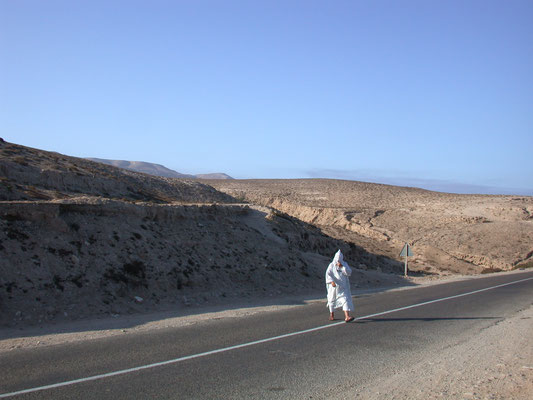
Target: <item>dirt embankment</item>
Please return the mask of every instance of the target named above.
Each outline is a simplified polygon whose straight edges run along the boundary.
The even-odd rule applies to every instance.
[[[383,269],[390,270],[396,266],[384,257],[378,258],[360,248],[330,237],[290,217],[243,205],[169,205],[139,204],[90,198],[80,198],[57,202],[5,202],[0,204],[0,247],[4,255],[0,260],[0,325],[32,325],[49,321],[77,319],[98,315],[112,315],[142,312],[243,298],[266,297],[320,290],[323,285],[323,274],[332,254],[341,247],[349,260],[380,264]],[[362,286],[379,284],[379,279],[366,277],[364,271],[356,271],[353,278]]]

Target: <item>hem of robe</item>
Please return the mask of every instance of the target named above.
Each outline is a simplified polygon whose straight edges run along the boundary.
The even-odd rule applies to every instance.
[[[345,311],[354,311],[354,307],[353,302],[351,296],[351,292],[349,296],[343,293],[342,295],[336,296],[337,290],[336,286],[335,288],[328,284],[327,287],[327,306],[332,313],[331,309],[332,310],[341,308]],[[335,297],[332,295],[335,294]]]

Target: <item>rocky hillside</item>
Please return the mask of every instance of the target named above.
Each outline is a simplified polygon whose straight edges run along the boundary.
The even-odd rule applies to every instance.
[[[330,236],[356,244],[373,253],[399,260],[398,254],[406,242],[411,242],[415,255],[412,264],[413,269],[435,273],[448,272],[470,274],[510,269],[533,260],[533,198],[522,196],[461,195],[441,193],[418,189],[349,181],[310,179],[306,180],[256,180],[208,181],[212,186],[240,200],[271,207],[319,228]]]
[[[144,174],[84,159],[77,158],[3,142],[0,147],[0,200],[56,200],[87,196],[91,196],[129,201],[143,201],[161,203],[208,203],[219,202],[223,203],[234,202],[231,197],[215,190],[209,186],[193,180],[174,179]]]
[[[0,143],[0,326],[22,326],[60,320],[178,308],[198,304],[250,299],[322,291],[325,267],[337,249],[341,248],[354,267],[361,268],[354,272],[353,282],[360,287],[372,286],[384,281],[400,281],[402,276],[370,273],[363,269],[378,267],[384,271],[400,273],[402,264],[383,256],[376,255],[352,243],[330,237],[317,228],[270,208],[236,203],[234,198],[200,182],[156,177],[80,159],[1,142]]]
[[[322,292],[324,269],[339,247],[354,268],[353,287],[368,287],[402,282],[403,261],[398,255],[406,240],[412,244],[415,255],[409,264],[412,272],[433,276],[454,273],[470,274],[510,269],[533,261],[533,198],[520,196],[482,196],[445,194],[416,189],[336,180],[188,180],[153,176],[86,160],[0,141],[0,326],[22,326],[60,320],[143,312],[201,304]]]

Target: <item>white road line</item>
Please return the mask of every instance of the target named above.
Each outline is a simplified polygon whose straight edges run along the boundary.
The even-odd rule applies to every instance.
[[[180,362],[193,359],[215,354],[252,346],[285,338],[304,334],[345,324],[345,321],[329,324],[313,328],[250,342],[187,356],[161,362],[136,367],[107,373],[49,385],[32,388],[9,393],[0,394],[0,398],[4,398],[50,389],[96,380],[129,373]],[[439,302],[453,299],[475,294],[494,289],[527,281],[533,279],[533,277],[528,278],[473,291],[416,304],[359,317],[354,320],[361,320],[427,305]]]

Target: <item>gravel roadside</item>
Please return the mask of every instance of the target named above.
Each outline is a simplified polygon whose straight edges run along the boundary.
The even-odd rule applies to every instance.
[[[533,398],[533,304],[530,307],[480,332],[478,336],[441,352],[436,359],[433,354],[427,354],[426,359],[403,372],[382,380],[377,386],[362,388],[356,394],[355,398],[369,400],[383,399],[400,400],[457,399],[524,400]]]

